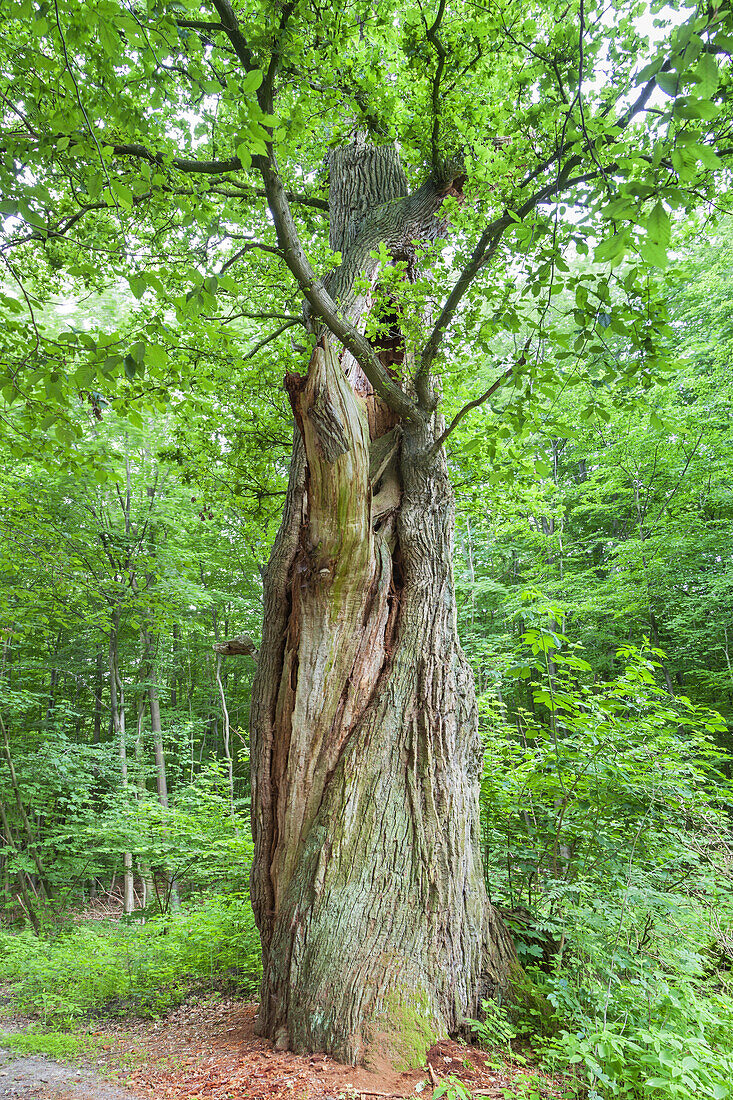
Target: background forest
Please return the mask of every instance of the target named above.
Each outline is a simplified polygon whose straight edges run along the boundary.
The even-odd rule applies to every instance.
[[[682,132],[664,205],[651,184],[635,181],[642,244],[628,228],[604,237],[557,201],[548,215],[532,208],[512,226],[512,266],[493,268],[462,303],[445,372],[444,417],[467,411],[447,441],[448,467],[457,498],[455,573],[460,635],[477,683],[485,756],[480,801],[486,889],[513,929],[526,977],[542,993],[519,1006],[484,1002],[480,1020],[465,1025],[487,1047],[564,1073],[568,1095],[726,1099],[733,1080],[733,844],[730,827],[733,702],[733,281],[733,226],[717,204],[687,202],[698,181],[685,153],[705,171],[721,166],[715,152],[689,137],[713,99],[680,99]],[[67,202],[52,232],[37,225],[45,185],[5,164],[0,335],[0,973],[20,1009],[37,1014],[43,1028],[83,1028],[100,1015],[160,1014],[204,987],[256,998],[262,963],[248,892],[251,842],[248,713],[262,614],[262,576],[282,510],[294,428],[282,376],[302,366],[305,335],[294,283],[282,272],[269,222],[255,243],[245,214],[239,234],[230,227],[252,184],[173,193],[160,161],[119,145],[138,160],[112,180],[76,170],[76,147],[97,162],[80,113],[43,163]],[[304,236],[327,204],[325,171],[311,165],[308,196],[291,195]],[[250,116],[235,149],[244,173],[264,147],[247,74]],[[203,48],[190,61],[202,118],[216,90]],[[711,51],[696,64],[693,89],[718,96],[718,70]],[[100,218],[80,243],[71,233],[79,193]],[[177,211],[134,220],[155,188]],[[403,145],[413,183],[419,179],[425,153],[416,137]],[[253,653],[225,657],[214,648],[243,634],[254,640]],[[39,36],[55,33],[58,6],[35,5]],[[433,254],[437,284],[451,286],[450,246]],[[509,172],[501,141],[481,153],[501,179]],[[480,214],[453,209],[465,245]],[[651,63],[662,93],[676,95],[660,56]],[[311,254],[326,268],[335,259],[314,231]],[[142,58],[148,47],[135,41],[134,6],[123,30]],[[196,144],[196,118],[170,106]],[[64,95],[80,97],[67,57]],[[290,159],[310,140],[303,119]],[[539,115],[528,96],[529,147]],[[405,57],[421,57],[411,38],[407,20]],[[382,88],[368,90],[382,111]]]
[[[731,226],[691,226],[659,284],[665,355],[653,372],[622,388],[607,381],[613,366],[634,354],[613,315],[601,316],[589,374],[577,370],[585,346],[558,357],[558,385],[537,388],[518,431],[504,400],[469,415],[451,442],[449,462],[458,492],[457,578],[461,634],[477,678],[486,750],[482,808],[487,885],[513,924],[521,957],[557,1013],[557,1023],[492,1014],[481,1026],[483,1039],[499,1043],[542,1025],[545,1057],[579,1069],[599,1092],[728,1095],[733,1027],[729,752],[733,669],[731,498]],[[100,1006],[147,1012],[168,1008],[198,981],[220,980],[256,996],[259,946],[248,905],[249,811],[247,716],[253,658],[217,656],[212,647],[233,635],[259,633],[261,577],[283,490],[289,441],[283,408],[258,390],[256,371],[233,386],[226,366],[209,357],[207,385],[180,394],[159,411],[130,411],[127,394],[139,382],[125,379],[114,397],[86,393],[61,419],[48,386],[30,423],[9,404],[3,413],[2,574],[2,974],[13,979],[21,1003],[64,1025]],[[60,341],[131,323],[127,290],[69,299],[61,287],[39,321]],[[126,864],[133,872],[129,922],[120,924]],[[67,446],[67,421],[76,427],[73,451]]]

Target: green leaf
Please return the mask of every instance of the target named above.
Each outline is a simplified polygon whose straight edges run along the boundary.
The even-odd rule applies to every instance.
[[[254,69],[248,72],[240,85],[241,91],[246,95],[252,95],[258,90],[262,83],[263,77],[262,70]]]
[[[131,210],[133,203],[133,195],[131,189],[121,182],[116,180],[112,180],[111,185],[112,192],[120,206],[127,210]]]
[[[620,233],[615,233],[600,243],[595,250],[594,257],[594,261],[598,263],[608,262],[613,265],[617,264],[623,259],[628,243],[628,231],[624,231]]]
[[[641,244],[639,249],[642,259],[647,263],[653,266],[661,268],[665,268],[668,263],[668,257],[666,248],[650,238],[648,236]]]
[[[719,81],[719,72],[717,63],[712,53],[706,53],[701,56],[696,69],[696,74],[699,79],[699,83],[696,87],[703,99],[708,99],[716,91]]]
[[[136,299],[140,300],[145,292],[146,286],[146,281],[144,277],[136,274],[128,274],[127,280],[131,290]]]
[[[240,142],[236,148],[236,154],[244,169],[251,167],[252,159],[250,150],[247,144]]]
[[[675,116],[684,119],[703,119],[708,120],[714,118],[719,114],[720,108],[716,104],[709,100],[705,99],[697,99],[690,97],[682,97],[676,101],[674,109]]]
[[[162,346],[151,344],[146,344],[144,357],[147,364],[155,370],[164,370],[167,365],[169,360],[167,350]]]
[[[647,235],[652,242],[665,247],[669,244],[671,236],[671,226],[669,217],[661,201],[658,201],[647,218],[646,223]]]
[[[679,79],[676,73],[665,72],[663,73],[658,73],[655,78],[657,85],[669,96],[676,96]]]
[[[130,348],[130,354],[138,366],[143,363],[145,356],[146,346],[143,341],[138,341]]]

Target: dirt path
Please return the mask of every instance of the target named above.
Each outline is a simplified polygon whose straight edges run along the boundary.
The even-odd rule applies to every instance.
[[[59,1063],[37,1055],[29,1056],[17,1055],[0,1047],[0,1098],[33,1098],[37,1100],[139,1100],[133,1093],[102,1079],[93,1071]]]

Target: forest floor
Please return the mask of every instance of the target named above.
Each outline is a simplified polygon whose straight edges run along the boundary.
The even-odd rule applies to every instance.
[[[414,1097],[431,1098],[435,1087],[448,1078],[448,1100],[465,1100],[467,1093],[482,1100],[513,1100],[527,1097],[550,1100],[567,1094],[562,1083],[503,1053],[491,1053],[447,1039],[430,1049],[425,1067],[400,1074],[388,1067],[356,1068],[344,1066],[321,1054],[304,1056],[273,1051],[272,1044],[254,1034],[256,1005],[227,999],[191,1000],[159,1021],[120,1020],[89,1033],[88,1054],[76,1064],[63,1064],[35,1054],[28,1056],[3,1049],[0,1070],[0,1098],[32,1097],[36,1100],[282,1100],[381,1100]],[[33,1034],[31,1022],[8,1016],[0,1028],[8,1032]],[[466,1093],[461,1093],[456,1080],[465,1085]]]

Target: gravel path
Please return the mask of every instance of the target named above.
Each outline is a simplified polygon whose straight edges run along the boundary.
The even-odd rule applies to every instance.
[[[137,1100],[132,1092],[106,1081],[93,1072],[70,1065],[61,1064],[41,1056],[18,1056],[0,1047],[0,1098],[4,1100],[27,1097],[36,1100]]]

